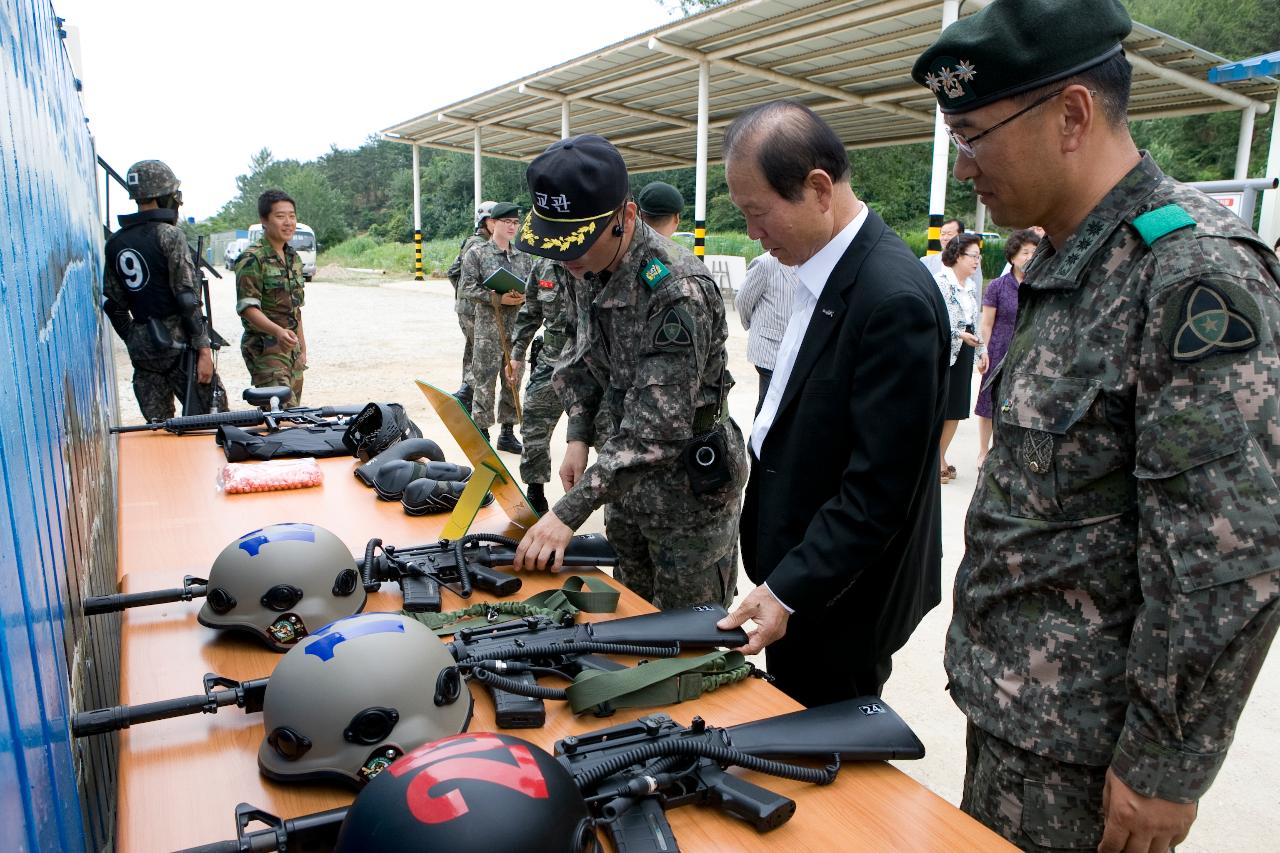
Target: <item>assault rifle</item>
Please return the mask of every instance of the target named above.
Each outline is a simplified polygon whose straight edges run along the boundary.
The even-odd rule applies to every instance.
[[[361,570],[366,592],[375,592],[382,581],[396,581],[400,586],[404,599],[404,610],[412,612],[439,612],[441,608],[440,586],[444,586],[463,598],[471,597],[473,586],[499,597],[513,595],[523,586],[520,577],[496,571],[494,567],[513,565],[517,540],[489,533],[477,533],[428,545],[400,548],[383,544],[380,539],[371,539],[367,544]],[[564,565],[572,567],[616,565],[618,555],[599,533],[574,536],[565,550]]]
[[[204,257],[205,236],[201,235],[197,239],[197,244],[193,251],[193,265],[195,269],[197,282],[202,300],[204,325],[209,335],[215,378],[217,374],[217,358],[219,350],[229,344],[213,327],[209,282],[204,272],[207,268],[216,278],[221,279],[221,274]],[[188,347],[187,362],[187,376],[183,412],[184,416],[189,413],[188,402],[194,403],[196,382],[195,369],[197,354]],[[226,407],[225,394],[215,382],[211,402],[213,412],[223,411]]]
[[[795,801],[727,772],[730,765],[785,778],[824,785],[834,781],[842,760],[866,761],[916,759],[924,756],[924,746],[897,714],[877,696],[854,699],[726,728],[709,727],[701,717],[695,717],[690,726],[682,726],[663,713],[582,735],[565,737],[554,745],[555,755],[570,772],[594,814],[620,852],[653,850],[678,851],[664,810],[690,804],[710,804],[751,824],[759,832],[769,831],[787,822],[797,809]],[[822,769],[775,760],[779,758],[829,758],[832,762]]]
[[[305,425],[326,425],[345,420],[363,411],[363,405],[312,408],[298,407],[282,409],[280,405],[287,402],[291,395],[290,389],[284,386],[244,389],[243,398],[254,405],[270,404],[268,409],[259,408],[171,418],[161,421],[138,425],[110,427],[112,433],[164,430],[177,435],[199,432],[213,432],[223,425],[243,428],[264,425],[268,431],[277,431],[283,421]]]
[[[566,690],[539,686],[535,677],[539,673],[553,673],[572,680],[584,670],[617,671],[627,667],[600,655],[613,654],[647,657],[675,657],[684,648],[735,648],[748,642],[743,629],[720,630],[715,623],[727,613],[719,604],[702,605],[592,623],[574,624],[570,612],[561,617],[531,616],[490,626],[460,629],[447,647],[461,670],[488,687],[495,701],[497,725],[501,728],[537,728],[545,724],[544,699],[567,699]]]
[[[558,741],[554,747],[558,760],[569,770],[599,825],[603,824],[619,853],[652,850],[679,851],[663,810],[689,804],[712,804],[766,832],[784,823],[795,813],[796,802],[727,772],[732,764],[782,777],[824,784],[834,780],[841,761],[914,760],[924,756],[924,747],[908,726],[879,697],[866,697],[725,728],[711,727],[698,717],[686,728],[662,714]],[[181,853],[249,853],[254,850],[285,853],[326,853],[333,849],[349,808],[340,808],[284,820],[243,802],[235,808],[237,838],[191,848]],[[824,758],[833,762],[823,769],[774,761],[781,757]],[[265,823],[266,829],[247,831],[249,822]]]

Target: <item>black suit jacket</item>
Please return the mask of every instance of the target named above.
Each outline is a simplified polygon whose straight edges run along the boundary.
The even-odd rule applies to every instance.
[[[819,299],[758,461],[754,456],[741,525],[742,552],[747,575],[758,584],[767,581],[772,592],[796,611],[792,619],[832,620],[844,638],[871,637],[884,655],[900,648],[925,613],[940,601],[941,540],[938,444],[942,424],[950,348],[950,323],[938,286],[923,265],[875,212],[871,213],[833,270]]]

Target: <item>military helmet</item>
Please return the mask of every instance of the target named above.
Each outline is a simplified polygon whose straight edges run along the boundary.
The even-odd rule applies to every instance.
[[[421,746],[396,761],[361,791],[347,813],[334,847],[335,853],[393,849],[433,851],[479,849],[495,853],[533,851],[561,853],[587,853],[599,849],[593,824],[584,799],[567,770],[541,747],[502,733],[461,734]]]
[[[443,642],[426,626],[407,616],[391,613],[367,613],[341,619],[307,636],[283,657],[269,678],[263,702],[264,739],[257,755],[262,774],[276,781],[324,780],[362,786],[400,756],[425,743],[464,731],[470,720],[472,701]]]
[[[172,170],[164,162],[157,160],[144,160],[134,164],[129,168],[125,180],[131,200],[140,201],[155,198],[176,193],[180,186],[180,182]]]
[[[362,611],[367,597],[350,550],[333,533],[308,523],[281,523],[251,531],[225,547],[210,567],[206,598],[197,619],[205,627],[243,630],[254,634],[278,651],[287,651],[303,637],[340,618]]]
[[[477,229],[483,223],[484,219],[489,218],[492,214],[492,210],[498,203],[494,201],[484,201],[478,207],[476,211],[476,225]]]

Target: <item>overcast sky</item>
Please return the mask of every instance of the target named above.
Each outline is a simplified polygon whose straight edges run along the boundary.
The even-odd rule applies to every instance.
[[[202,219],[214,214],[235,192],[234,177],[247,171],[250,157],[265,145],[279,159],[310,160],[336,145],[351,149],[380,129],[674,20],[672,12],[655,0],[360,0],[314,0],[283,3],[272,0],[51,0],[56,14],[78,30],[84,105],[99,154],[121,173],[137,159],[163,159],[183,182],[184,214]]]

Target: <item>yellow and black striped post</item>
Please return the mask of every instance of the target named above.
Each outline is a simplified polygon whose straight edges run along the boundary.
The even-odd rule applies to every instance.
[[[414,230],[415,261],[415,281],[424,281],[422,253],[422,234],[421,230]]]
[[[940,234],[941,228],[944,222],[944,214],[938,213],[929,215],[929,222],[927,234],[927,248],[926,255],[933,255],[941,253],[942,249],[940,238]]]
[[[705,220],[695,220],[694,237],[694,252],[696,257],[701,258],[705,256],[705,241],[706,233]]]

